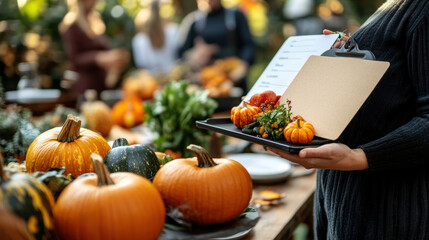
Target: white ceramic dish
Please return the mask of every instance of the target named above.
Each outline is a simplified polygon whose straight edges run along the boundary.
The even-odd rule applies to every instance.
[[[229,237],[213,238],[210,240],[237,240],[242,239],[248,235],[252,230],[252,228],[247,230],[246,230],[230,236]]]
[[[239,154],[226,155],[226,158],[234,160],[242,164],[250,174],[252,180],[256,183],[272,183],[284,181],[291,175],[293,169],[291,163],[287,160],[283,158],[276,156],[258,153],[243,153]]]

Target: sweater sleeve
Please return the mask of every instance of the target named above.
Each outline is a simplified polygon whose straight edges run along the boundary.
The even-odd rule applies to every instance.
[[[81,49],[80,45],[85,43],[81,42],[83,32],[79,28],[77,25],[72,25],[64,34],[63,39],[66,53],[68,57],[75,67],[81,69],[90,69],[97,65],[95,60],[96,56],[99,51],[98,50],[84,51]]]
[[[413,28],[406,46],[407,54],[407,63],[409,67],[408,72],[416,95],[417,107],[415,115],[408,123],[400,127],[394,131],[381,138],[361,146],[367,157],[370,169],[375,171],[380,170],[399,169],[407,166],[411,167],[425,165],[429,164],[429,43],[429,18],[427,15],[414,30]]]

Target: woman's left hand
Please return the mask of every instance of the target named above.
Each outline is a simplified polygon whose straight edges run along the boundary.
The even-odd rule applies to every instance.
[[[300,151],[299,154],[292,154],[276,149],[268,147],[268,149],[282,157],[292,162],[299,164],[308,169],[313,168],[324,169],[343,170],[347,171],[354,170],[362,170],[368,168],[368,164],[366,156],[362,149],[351,149],[347,146],[343,144],[335,143],[331,143],[315,148],[306,148]]]

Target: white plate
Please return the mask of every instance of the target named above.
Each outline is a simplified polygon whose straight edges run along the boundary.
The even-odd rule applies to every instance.
[[[230,236],[228,237],[213,238],[212,240],[237,240],[242,239],[249,234],[252,230],[252,228],[247,230],[246,230]]]
[[[235,154],[226,156],[226,158],[234,160],[242,164],[250,174],[251,178],[254,182],[269,183],[277,182],[286,180],[291,174],[293,169],[291,163],[287,160],[283,158],[276,156],[264,154],[256,153],[243,153],[239,154]]]

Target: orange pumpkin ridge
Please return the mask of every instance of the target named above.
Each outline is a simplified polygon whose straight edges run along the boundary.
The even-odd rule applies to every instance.
[[[301,119],[303,118],[297,118],[297,120],[288,124],[284,130],[284,135],[285,139],[289,142],[303,144],[307,144],[312,141],[313,138],[315,134],[315,132],[314,128],[312,124],[303,120]]]
[[[29,172],[42,171],[46,171],[50,168],[60,168],[65,166],[65,174],[71,173],[75,178],[82,174],[95,171],[90,158],[90,154],[94,152],[99,154],[104,157],[110,149],[110,147],[105,139],[100,135],[90,130],[80,127],[81,123],[79,118],[69,115],[63,126],[51,129],[39,135],[31,144],[28,149],[26,157],[26,167]]]
[[[99,133],[104,137],[108,136],[113,126],[113,121],[111,117],[111,110],[109,106],[105,103],[101,101],[97,101],[93,98],[89,97],[87,101],[82,104],[81,109],[82,114],[86,120],[88,128]]]
[[[131,128],[140,124],[143,122],[145,114],[142,102],[140,98],[134,96],[132,97],[128,97],[118,102],[113,106],[112,111],[112,119],[114,123],[122,127],[127,128]]]
[[[156,174],[153,182],[155,186],[161,194],[167,206],[173,209],[180,211],[188,221],[198,225],[208,225],[224,223],[235,219],[248,207],[252,194],[252,182],[249,174],[245,168],[237,162],[229,159],[219,158],[213,159],[205,149],[196,145],[189,145],[187,148],[196,154],[196,158],[188,158],[178,159],[169,162],[162,167]]]
[[[231,109],[231,119],[234,125],[239,128],[242,128],[251,123],[254,121],[254,117],[261,111],[261,108],[256,106],[252,106],[245,103],[243,103],[243,106],[236,106]]]
[[[74,181],[62,192],[55,206],[54,211],[55,226],[60,237],[65,240],[72,239],[87,239],[100,240],[105,239],[120,240],[125,239],[136,240],[140,239],[145,240],[157,239],[161,233],[165,222],[165,207],[160,195],[152,184],[146,179],[133,173],[125,172],[121,172],[110,174],[103,163],[103,159],[97,154],[91,155],[96,172],[96,176],[88,176]]]

